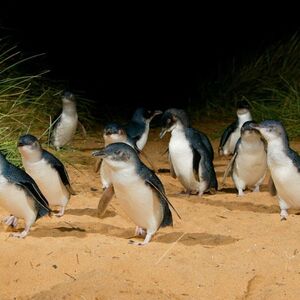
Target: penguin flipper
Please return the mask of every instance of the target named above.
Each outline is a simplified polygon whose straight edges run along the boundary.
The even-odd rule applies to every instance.
[[[53,120],[50,125],[49,130],[49,139],[48,143],[51,143],[53,146],[53,142],[55,131],[57,127],[60,122],[62,114],[61,115],[61,111],[60,113],[56,115],[53,119]]]
[[[213,161],[214,159],[214,151],[211,143],[207,135],[204,133],[200,131],[193,128],[190,128],[187,130],[191,131],[201,139],[202,143],[207,150],[209,154],[211,160]]]
[[[114,189],[112,185],[110,185],[103,193],[99,201],[98,206],[98,215],[100,218],[104,216],[106,210],[108,205],[113,197],[114,193]]]
[[[49,213],[51,212],[48,201],[42,193],[36,183],[31,176],[26,173],[26,172],[10,163],[7,172],[7,177],[10,182],[12,182],[26,190],[33,198],[33,199],[37,201],[37,204]]]
[[[221,186],[224,186],[225,184],[226,179],[228,175],[232,172],[232,170],[236,157],[238,153],[236,151],[233,155],[226,168],[221,182]]]
[[[101,158],[97,158],[97,159],[94,166],[94,172],[97,173],[99,172],[102,162],[102,159]]]
[[[181,219],[180,215],[172,204],[168,199],[166,195],[162,184],[159,179],[156,175],[155,173],[148,169],[151,174],[148,173],[147,176],[144,177],[145,181],[145,183],[151,186],[158,194],[161,202],[164,208],[168,207],[169,204],[171,208],[172,208],[179,218],[180,219]]]
[[[42,155],[51,165],[58,173],[63,183],[67,189],[70,193],[70,194],[75,195],[76,193],[71,186],[70,180],[67,172],[64,166],[61,162],[60,160],[59,160],[53,155],[49,152],[45,150],[44,149]]]
[[[209,183],[208,186],[209,189],[213,189],[218,190],[218,184],[214,167],[210,154],[203,142],[201,136],[196,132],[198,131],[192,131],[188,130],[187,133],[189,135],[191,143],[191,146],[193,150],[199,157],[199,167],[198,171],[199,176]],[[199,173],[200,168],[202,174],[199,174]],[[194,163],[194,169],[196,166],[194,161]]]
[[[39,210],[38,217],[45,216],[43,215],[49,214],[49,216],[52,211],[50,208],[47,200],[42,193],[36,184],[32,182],[26,181],[22,182],[20,182],[16,184],[24,188],[32,197],[36,201],[39,206]]]
[[[223,147],[224,147],[230,135],[234,132],[238,125],[236,120],[235,122],[231,123],[224,131],[221,137],[220,143],[219,146],[219,154],[222,150],[223,152]]]

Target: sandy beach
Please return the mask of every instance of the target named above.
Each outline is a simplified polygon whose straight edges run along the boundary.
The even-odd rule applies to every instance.
[[[52,217],[45,217],[37,221],[26,238],[21,240],[9,237],[10,229],[2,223],[0,227],[0,266],[1,270],[0,299],[83,299],[213,299],[299,299],[300,261],[300,217],[296,212],[291,210],[287,221],[280,221],[278,201],[267,192],[267,177],[259,193],[246,192],[245,197],[238,197],[231,178],[227,178],[226,187],[220,190],[214,195],[206,194],[202,197],[181,195],[182,186],[177,179],[173,179],[169,173],[157,174],[164,185],[169,199],[181,215],[181,221],[173,212],[174,226],[160,229],[148,245],[141,248],[127,243],[133,235],[135,226],[122,210],[114,197],[103,219],[97,217],[97,205],[102,192],[99,175],[93,171],[95,158],[91,157],[91,152],[101,147],[103,143],[100,132],[92,132],[86,141],[77,135],[70,151],[63,151],[67,161],[66,166],[77,195],[72,197],[62,218]],[[159,128],[152,129],[144,152],[155,162],[157,168],[168,168],[167,156],[163,154],[168,145],[169,135],[159,140]],[[215,152],[214,166],[220,183],[229,158],[221,158],[216,154],[219,140],[211,138]],[[212,121],[209,125],[194,126],[211,136],[215,136],[217,131]],[[300,143],[294,141],[291,147],[300,152]],[[0,209],[1,218],[8,214],[1,207]],[[19,229],[24,225],[20,222]]]

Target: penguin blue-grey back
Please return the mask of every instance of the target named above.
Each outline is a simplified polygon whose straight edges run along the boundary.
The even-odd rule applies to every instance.
[[[106,163],[111,167],[111,179],[114,191],[123,209],[130,218],[137,226],[136,231],[136,235],[146,235],[144,241],[137,244],[142,245],[147,244],[158,229],[162,226],[172,225],[173,221],[171,212],[169,207],[170,203],[165,194],[163,186],[161,182],[154,172],[142,163],[134,149],[125,143],[113,143],[98,151],[93,151],[92,156],[101,156]],[[113,195],[110,190],[110,195]]]
[[[173,108],[165,111],[161,119],[162,127],[160,135],[161,139],[165,134],[167,132],[171,132],[171,136],[168,147],[169,153],[169,158],[171,173],[173,177],[177,177],[181,183],[185,188],[187,193],[197,193],[201,196],[204,192],[211,191],[215,191],[218,189],[218,185],[213,164],[213,148],[207,136],[203,133],[193,128],[187,126],[189,123],[186,114],[183,110]]]
[[[246,121],[250,121],[252,120],[252,116],[251,116],[249,103],[246,101],[242,100],[237,103],[237,109],[236,111],[237,119],[226,128],[223,133],[220,140],[219,149],[219,155],[228,155],[233,154],[235,149],[236,143],[238,140],[240,136],[240,131],[242,126]]]
[[[262,135],[267,142],[267,163],[270,170],[272,179],[276,189],[280,208],[281,210],[280,215],[282,220],[286,219],[288,215],[288,208],[300,208],[300,155],[290,148],[289,143],[288,136],[284,127],[280,121],[274,120],[267,120],[257,124],[250,125],[255,129],[259,130]]]
[[[75,193],[71,186],[69,177],[65,167],[59,159],[49,152],[42,148],[36,137],[30,134],[25,134],[19,138],[18,145],[18,149],[21,155],[23,164],[25,170],[35,181],[51,206],[60,206],[60,211],[55,215],[59,217],[64,215],[64,211],[71,196],[75,194]]]
[[[77,127],[78,123],[78,118],[76,104],[76,100],[75,95],[69,92],[65,92],[62,98],[62,109],[61,113],[58,118],[54,120],[55,123],[52,129],[50,140],[51,143],[55,148],[57,150],[69,143],[73,138],[76,132]]]
[[[3,154],[0,153],[0,205],[11,214],[3,220],[8,226],[16,227],[18,222],[18,218],[24,219],[25,223],[25,227],[23,231],[19,233],[12,233],[11,235],[15,237],[24,238],[29,232],[31,227],[37,219],[46,215],[50,215],[51,211],[49,207],[48,202],[33,179],[26,172],[7,161]]]

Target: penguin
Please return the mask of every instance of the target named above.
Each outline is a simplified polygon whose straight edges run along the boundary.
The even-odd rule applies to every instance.
[[[139,150],[136,145],[134,140],[129,137],[126,132],[119,124],[115,123],[108,123],[104,128],[103,135],[104,141],[104,145],[106,146],[112,143],[119,142],[123,142],[129,145],[137,151],[139,152]],[[104,161],[101,160],[103,159],[98,159],[95,164],[95,172],[98,172],[100,168],[100,176],[103,190],[108,189],[111,183],[109,179],[109,175],[110,169],[109,165]]]
[[[127,144],[133,148],[139,155],[144,157],[149,163],[152,169],[156,169],[145,153],[138,149],[136,144],[134,140],[128,136],[126,132],[123,127],[116,123],[108,123],[104,128],[103,134],[104,142],[105,147],[110,144],[118,142],[122,142]],[[102,185],[103,193],[98,204],[98,213],[99,217],[103,217],[106,208],[111,200],[114,193],[113,187],[110,178],[111,167],[104,161],[101,158],[96,161],[95,166],[95,172],[98,172],[100,168],[100,177]]]
[[[91,156],[97,156],[102,158],[111,168],[111,179],[115,194],[125,212],[136,225],[136,235],[145,235],[145,240],[141,243],[131,242],[140,245],[145,245],[150,242],[152,237],[160,227],[173,226],[173,220],[170,206],[173,207],[166,196],[163,185],[155,173],[142,163],[134,149],[127,144],[123,143],[113,143],[102,149],[93,152]],[[110,193],[111,197],[114,194]]]
[[[112,143],[117,142],[123,142],[127,143],[133,147],[133,148],[137,149],[136,145],[135,145],[133,140],[128,137],[126,132],[125,131],[119,124],[115,123],[108,123],[104,128],[103,132],[104,146],[106,146]],[[95,164],[95,168],[94,169],[96,173],[99,171],[100,167],[102,164],[102,159],[98,159]]]
[[[46,215],[51,215],[51,211],[47,200],[40,190],[35,181],[26,172],[7,161],[4,155],[0,152],[0,205],[12,215],[4,218],[4,221],[8,226],[17,227],[18,222],[18,218],[24,219],[25,223],[25,229],[21,232],[15,233],[11,233],[10,236],[21,238],[25,238],[28,234],[32,225],[34,224],[36,220]]]
[[[251,121],[252,119],[251,113],[250,111],[250,107],[247,101],[242,100],[237,103],[237,112],[236,110],[237,117],[236,121],[229,125],[224,131],[221,137],[221,138],[218,151],[220,156],[226,155],[224,156],[226,156],[230,155],[234,153],[236,143],[240,137],[240,133],[242,125],[247,121]]]
[[[118,124],[116,123],[108,123],[104,128],[103,135],[104,141],[104,145],[106,146],[112,143],[119,142],[123,142],[129,145],[136,150],[139,155],[145,158],[151,167],[151,168],[155,170],[156,169],[152,162],[151,161],[145,153],[137,147],[136,142],[136,141],[129,136],[127,134],[124,128]],[[102,186],[103,190],[104,190],[109,187],[110,183],[108,177],[109,168],[105,162],[104,161],[103,163],[101,159],[98,159],[95,164],[95,169],[94,167],[95,172],[98,172],[100,168],[100,175],[102,183]]]
[[[75,195],[75,193],[71,186],[68,174],[62,162],[52,154],[42,148],[39,142],[35,136],[28,134],[20,136],[18,143],[18,149],[21,155],[23,165],[25,170],[35,181],[51,206],[60,206],[60,210],[55,216],[59,217],[63,216],[66,207],[71,195]]]
[[[76,100],[75,95],[69,92],[65,92],[62,98],[62,111],[60,115],[55,119],[53,128],[51,133],[50,142],[54,147],[58,151],[62,147],[69,143],[75,135],[77,127],[80,122],[78,121],[78,117],[76,105]],[[81,125],[85,135],[86,135],[85,129]]]
[[[136,109],[129,123],[127,123],[124,127],[128,136],[135,141],[136,145],[139,150],[142,150],[146,144],[147,141],[150,128],[150,123],[153,118],[157,115],[162,114],[162,111],[158,110],[145,110],[147,109],[141,107]]]
[[[112,143],[118,142],[122,142],[126,143],[138,151],[137,145],[136,145],[134,140],[129,136],[128,135],[123,127],[116,123],[108,123],[104,128],[103,135],[104,141],[104,145],[106,146]]]
[[[254,121],[246,121],[241,128],[241,136],[236,144],[234,154],[225,171],[223,180],[223,184],[228,174],[231,173],[232,178],[236,188],[238,191],[238,196],[243,196],[244,194],[245,187],[252,188],[254,192],[259,192],[259,188],[265,178],[267,170],[267,156],[265,143],[260,133],[251,127],[251,124],[255,124]]]
[[[203,133],[189,126],[188,118],[184,110],[172,108],[165,111],[161,119],[162,129],[160,135],[162,139],[166,132],[171,132],[171,136],[168,147],[169,153],[169,159],[171,174],[175,179],[177,177],[186,190],[187,194],[199,194],[201,197],[204,192],[210,191],[214,192],[218,189],[218,185],[213,164],[213,148],[207,136]]]
[[[271,174],[272,182],[271,186],[274,184],[276,190],[280,208],[280,214],[281,220],[286,220],[288,216],[288,208],[300,208],[300,155],[290,148],[288,136],[284,127],[280,121],[274,120],[266,120],[258,124],[252,124],[251,127],[259,131],[266,141],[267,143],[267,164]]]

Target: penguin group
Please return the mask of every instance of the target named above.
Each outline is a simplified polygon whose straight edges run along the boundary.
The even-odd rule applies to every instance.
[[[155,118],[159,119],[161,129],[159,137],[164,138],[166,134],[170,134],[167,151],[170,175],[182,185],[184,194],[201,197],[205,194],[214,194],[222,191],[218,183],[214,163],[215,155],[213,145],[205,133],[193,127],[186,111],[178,108],[171,108],[164,110],[149,110],[141,106],[135,110],[130,121],[122,126],[114,121],[105,125],[103,132],[104,147],[92,152],[91,156],[96,157],[95,170],[100,176],[103,192],[98,205],[98,216],[102,219],[111,200],[115,197],[126,214],[136,226],[135,235],[143,237],[143,242],[129,241],[137,245],[147,245],[160,227],[173,226],[173,212],[181,218],[175,207],[170,202],[156,168],[144,151],[149,136],[151,121]],[[237,119],[226,128],[221,136],[218,151],[220,157],[229,158],[222,182],[222,186],[229,174],[237,191],[237,196],[242,196],[247,188],[258,193],[269,171],[273,195],[277,195],[279,203],[281,220],[287,219],[289,208],[300,208],[299,196],[300,190],[300,156],[290,148],[287,134],[282,123],[276,120],[267,120],[257,123],[252,119],[249,103],[241,100],[236,106]],[[7,226],[16,227],[19,218],[24,219],[25,227],[22,232],[13,232],[11,236],[25,238],[34,222],[44,216],[54,214],[53,207],[58,205],[59,209],[55,216],[63,217],[71,196],[76,194],[64,164],[52,153],[43,148],[41,142],[36,136],[27,133],[19,137],[17,145],[22,161],[23,169],[12,164],[0,152],[0,205],[10,214],[2,220]],[[57,152],[72,141],[79,123],[75,96],[67,91],[62,98],[62,111],[51,126],[50,143]]]

